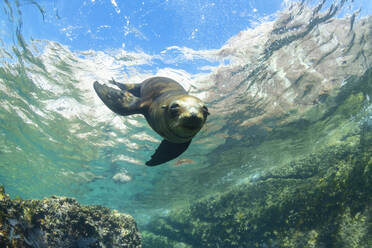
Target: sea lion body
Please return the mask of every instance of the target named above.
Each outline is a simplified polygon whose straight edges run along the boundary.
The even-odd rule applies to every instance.
[[[192,139],[199,131],[204,124],[209,114],[208,110],[202,101],[196,97],[189,95],[182,86],[173,79],[162,77],[154,77],[146,80],[139,84],[122,84],[112,80],[111,83],[116,85],[122,90],[118,90],[95,82],[94,87],[95,91],[101,99],[112,111],[121,115],[143,114],[151,127],[155,131],[164,138],[161,144],[156,151],[151,160],[145,163],[151,166],[166,162],[178,156],[186,150]]]

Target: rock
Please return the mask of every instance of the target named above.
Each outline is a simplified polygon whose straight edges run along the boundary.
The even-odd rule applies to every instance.
[[[116,182],[121,183],[127,183],[131,181],[132,180],[132,176],[131,178],[126,172],[120,172],[116,174],[111,178]]]
[[[141,239],[134,219],[129,215],[110,210],[106,208],[98,206],[82,206],[75,200],[71,198],[53,196],[42,200],[23,200],[19,199],[11,200],[5,192],[3,187],[0,187],[0,247],[92,247],[116,247],[141,248]]]

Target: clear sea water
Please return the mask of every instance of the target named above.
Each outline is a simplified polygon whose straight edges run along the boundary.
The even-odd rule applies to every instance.
[[[353,76],[360,77],[371,67],[371,40],[360,38],[360,34],[371,35],[371,20],[372,8],[370,0],[340,1],[237,1],[185,1],[177,0],[157,1],[81,0],[77,1],[5,0],[1,2],[0,23],[0,182],[12,198],[39,199],[53,195],[74,196],[81,204],[96,204],[132,214],[140,226],[156,214],[165,215],[172,209],[179,208],[216,192],[223,192],[234,186],[258,178],[264,172],[341,140],[346,134],[358,130],[362,124],[372,125],[371,96],[366,96],[363,111],[327,129],[313,134],[284,137],[270,137],[272,130],[286,123],[299,119],[312,108],[323,103],[326,96],[331,96]],[[95,80],[105,83],[112,78],[121,82],[138,83],[153,75],[173,77],[192,93],[205,101],[211,113],[206,125],[194,139],[188,150],[178,158],[166,164],[151,168],[144,165],[161,140],[140,115],[121,117],[108,110],[95,94],[92,84]],[[315,115],[309,119],[316,122]]]

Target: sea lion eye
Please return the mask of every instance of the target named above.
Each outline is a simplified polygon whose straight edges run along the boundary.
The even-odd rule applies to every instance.
[[[179,109],[180,105],[176,103],[175,103],[173,104],[169,107],[170,116],[171,115],[172,117],[176,117],[178,115],[179,111]]]
[[[179,104],[175,103],[171,105],[170,108],[171,109],[177,109],[181,106]]]
[[[210,115],[210,114],[207,107],[205,106],[202,107],[204,113],[208,115]]]

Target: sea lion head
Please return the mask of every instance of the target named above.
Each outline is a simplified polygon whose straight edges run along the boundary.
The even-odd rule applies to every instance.
[[[198,98],[193,96],[187,95],[182,95],[177,97],[170,102],[169,105],[163,107],[166,113],[166,117],[170,131],[175,135],[181,138],[185,139],[189,138],[190,139],[201,129],[205,122],[209,114],[208,109],[202,101]]]

